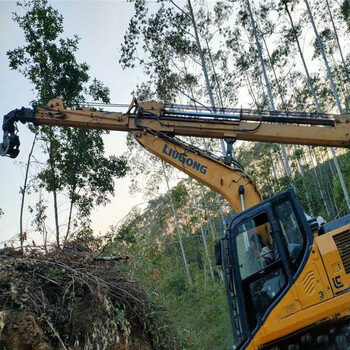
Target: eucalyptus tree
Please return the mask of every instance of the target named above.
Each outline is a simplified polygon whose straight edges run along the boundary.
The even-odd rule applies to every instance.
[[[278,17],[278,21],[280,28],[276,29],[278,43],[274,45],[272,54],[269,54],[269,50],[264,37],[264,33],[269,32],[269,28],[274,28],[267,21],[267,26],[262,20],[263,28],[259,30],[262,38],[268,58],[267,64],[272,70],[276,84],[278,88],[275,93],[277,93],[281,96],[282,108],[306,111],[314,111],[313,103],[316,103],[316,108],[320,114],[321,110],[320,105],[327,106],[328,102],[324,99],[319,103],[314,86],[316,85],[315,75],[312,79],[299,41],[303,29],[308,24],[299,8],[294,11],[298,13],[297,18],[297,25],[293,19],[290,9],[293,11],[300,1],[287,1],[289,0],[274,4],[268,8],[263,3],[261,6],[264,12],[270,11],[277,12]],[[281,76],[285,75],[284,71],[287,66],[287,57],[290,61],[289,66],[294,69],[294,73],[288,75],[293,79],[291,92],[288,94],[284,80],[281,85]],[[295,64],[293,60],[297,52],[298,52],[306,75],[308,87],[305,84],[303,74],[295,70]],[[299,166],[293,169],[299,169],[301,176],[304,172],[303,167],[298,156],[295,158]],[[274,64],[278,69],[281,64],[282,68],[279,74],[275,74]],[[310,199],[305,202],[310,203],[312,195],[312,192],[305,192]],[[292,50],[294,41],[297,45],[298,51]],[[308,86],[314,101],[310,100]],[[304,191],[299,191],[300,195],[303,196]],[[259,17],[260,18],[265,18],[266,14]],[[320,96],[322,96],[322,92],[319,88]],[[320,192],[325,189],[319,187]],[[285,12],[287,15],[287,20],[285,20]],[[303,181],[298,181],[301,186]],[[335,101],[331,99],[331,104]],[[310,207],[310,204],[306,207]]]
[[[195,14],[189,1],[184,10],[171,1],[160,2],[155,10],[142,1],[135,1],[135,18],[131,18],[122,48],[120,61],[124,68],[130,68],[138,61],[144,68],[145,72],[150,78],[149,85],[153,87],[146,90],[154,96],[165,101],[178,99],[203,104],[209,98],[211,106],[215,108],[214,92],[220,91],[218,75],[213,61],[223,56],[212,54],[209,46],[208,25],[210,18],[206,17],[204,11],[197,11],[198,17],[195,21]],[[141,46],[139,42],[143,42],[142,49],[143,53],[142,57],[137,56],[137,49]],[[203,77],[195,73],[198,65],[203,72]],[[201,41],[206,42],[206,48],[202,50]],[[213,92],[213,85],[217,89]],[[227,89],[224,96],[228,96]]]
[[[192,196],[196,209],[196,211],[198,222],[200,226],[201,233],[203,245],[204,246],[205,254],[209,268],[210,272],[211,278],[214,279],[214,273],[210,257],[208,250],[206,236],[203,223],[202,222],[202,216],[200,212],[196,194],[195,194],[193,186],[193,182],[191,178],[189,178],[189,180],[191,188]]]
[[[211,106],[214,111],[216,111],[216,105],[214,99],[212,88],[210,83],[208,74],[207,65],[201,45],[200,39],[197,27],[197,25],[194,13],[191,2],[191,0],[188,0],[188,4],[189,12],[192,23],[196,41],[198,51],[201,61],[201,65],[203,73],[205,79],[205,83]],[[214,80],[218,88],[220,99],[222,109],[224,107],[221,94],[220,85],[216,76],[215,67],[213,63],[212,65],[214,76]],[[224,142],[221,138],[220,142],[222,150],[223,156],[226,156],[226,152]],[[212,56],[210,53],[211,51],[209,45],[208,40],[206,40],[208,52],[209,52],[209,56],[212,62]]]
[[[178,213],[177,201],[171,189],[170,184],[171,178],[173,174],[173,168],[163,162],[163,161],[147,152],[142,152],[141,147],[130,134],[127,139],[129,164],[131,167],[130,173],[132,182],[130,188],[130,193],[142,193],[152,202],[162,189],[162,179],[164,179],[166,186],[166,194],[167,204],[170,208],[174,223],[169,226],[162,226],[163,231],[163,235],[166,234],[170,236],[172,231],[174,231],[178,239],[183,265],[189,284],[193,283],[189,266],[188,260],[183,241],[183,235],[184,235]],[[164,211],[158,213],[153,217],[149,218],[151,226],[149,232],[155,241],[157,234],[160,235],[159,224],[161,222],[170,221],[168,216],[163,216]]]
[[[124,40],[121,46],[121,53],[119,61],[123,68],[132,68],[137,64],[142,66],[146,75],[150,78],[147,83],[151,88],[147,89],[158,99],[164,101],[174,101],[178,92],[182,90],[182,85],[189,77],[182,73],[181,64],[183,57],[188,56],[191,60],[195,60],[196,50],[195,43],[191,34],[187,31],[190,24],[190,19],[187,14],[180,10],[169,1],[160,2],[151,8],[145,0],[134,0],[134,16],[130,19],[128,28],[124,36]],[[142,54],[138,54],[141,50]]]
[[[47,0],[32,0],[17,3],[24,14],[15,13],[13,19],[24,32],[25,45],[7,52],[11,69],[17,70],[21,73],[33,84],[37,97],[35,104],[44,105],[50,100],[56,97],[62,98],[66,105],[73,108],[89,95],[96,101],[109,102],[109,89],[96,79],[91,80],[87,63],[79,63],[76,59],[75,55],[78,49],[79,40],[77,36],[70,38],[63,38],[63,16],[49,4]],[[53,127],[40,127],[35,130],[41,142],[42,151],[49,157],[43,168],[36,176],[40,187],[53,194],[56,243],[58,249],[61,244],[61,226],[63,222],[59,220],[58,201],[58,193],[64,193],[69,199],[70,206],[64,242],[68,237],[71,231],[72,216],[74,207],[78,214],[75,220],[76,226],[80,225],[84,228],[89,227],[89,218],[93,206],[106,203],[109,195],[114,193],[113,176],[121,177],[125,175],[127,168],[125,158],[105,157],[102,136],[104,132],[67,128],[57,129]]]
[[[314,5],[310,4],[310,8],[307,12],[309,16],[312,15],[313,19],[317,26],[318,35],[322,43],[322,47],[320,46],[316,34],[316,39],[313,44],[314,52],[314,57],[322,57],[322,50],[327,57],[336,89],[343,106],[349,99],[350,76],[345,50],[347,41],[345,40],[346,28],[341,17],[338,12],[338,7],[336,3],[331,4],[330,0],[324,0],[320,1],[317,1]],[[327,71],[328,77],[330,73]]]
[[[313,16],[311,8],[308,1],[305,0],[305,6],[306,4],[308,14],[311,21],[314,32],[316,37],[317,45],[321,53],[327,72],[327,73],[333,94],[339,113],[343,114],[344,113],[334,81],[333,77],[323,45],[322,40],[318,32]],[[341,171],[338,162],[336,161],[336,157],[334,149],[332,149],[332,153],[334,160],[335,158],[335,163],[340,182],[344,193],[346,203],[349,211],[350,209],[350,199],[344,179],[341,175]]]
[[[23,187],[20,188],[21,198],[21,203],[19,219],[20,233],[19,232],[20,242],[20,246],[23,254],[23,246],[25,239],[25,235],[23,229],[23,218],[24,210],[25,198],[28,191],[28,185],[30,164],[32,156],[38,135],[36,131],[35,133],[30,150],[28,155],[23,186]],[[44,239],[44,244],[46,247],[46,239]]]
[[[256,24],[251,6],[250,1],[248,0],[246,2],[246,6],[250,20],[250,24],[252,29],[253,35],[255,42],[262,71],[262,75],[263,75],[266,88],[269,98],[269,103],[272,110],[276,111],[275,103],[270,83],[265,66],[265,62],[263,56],[261,44],[258,35]],[[286,173],[290,180],[292,187],[293,185],[293,178],[291,170],[289,165],[289,161],[287,152],[286,148],[283,143],[281,146],[284,161],[285,169]]]
[[[291,11],[289,7],[293,10],[297,2],[289,1],[288,0],[280,3],[281,4],[277,8],[278,13],[283,17],[284,11],[287,15],[289,26],[287,24],[284,29],[284,39],[289,42],[289,47],[293,47],[290,42],[294,42],[297,46],[298,51],[307,80],[307,83],[310,91],[318,113],[321,113],[321,106],[314,87],[314,84],[309,71],[300,42],[299,37],[301,36],[302,26],[302,18],[296,25],[292,17]],[[303,91],[308,87],[303,87],[300,89],[295,89],[297,93],[294,95],[294,99],[298,100],[299,91],[300,92],[304,93],[303,102],[300,106],[299,102],[296,106],[297,109],[313,111],[313,105],[307,105],[305,98],[306,96]],[[323,189],[321,186],[317,186],[322,198],[324,198]],[[302,170],[300,163],[299,166],[301,173],[304,173],[303,168]],[[311,195],[309,191],[305,190],[308,197]],[[318,182],[317,175],[316,173],[316,182]],[[310,207],[310,212],[314,211]],[[325,201],[324,203],[325,207],[327,204]],[[329,210],[327,210],[327,211],[329,215]],[[336,162],[336,158],[334,161]]]
[[[333,30],[337,44],[338,49],[340,54],[341,60],[348,84],[350,84],[350,75],[349,71],[343,52],[342,46],[341,46],[339,38],[338,33],[332,12],[329,2],[329,0],[325,0],[326,2],[327,8],[329,15],[329,17],[331,20]]]
[[[258,109],[271,109],[272,107],[286,109],[286,95],[292,95],[291,81],[297,78],[289,73],[287,66],[291,57],[293,55],[288,45],[279,45],[278,37],[273,46],[273,51],[271,51],[267,42],[268,37],[276,38],[276,24],[272,18],[270,18],[270,13],[275,6],[274,3],[261,3],[261,8],[254,12],[247,1],[235,1],[231,9],[235,14],[221,31],[226,41],[227,48],[230,49],[234,64],[233,68],[241,78],[240,90],[249,92],[243,95],[245,97],[249,94],[252,101],[251,105]],[[284,169],[289,179],[288,185],[293,183],[292,173],[287,160],[288,156],[286,148],[282,146]],[[268,77],[269,73],[273,73],[274,78]],[[231,22],[235,23],[234,28]]]
[[[341,13],[348,27],[349,32],[350,30],[350,0],[343,0],[341,6]]]
[[[312,25],[315,34],[317,46],[317,48],[321,54],[323,59],[331,87],[336,104],[337,107],[340,113],[343,114],[343,108],[340,101],[335,82],[334,81],[332,72],[324,49],[324,45],[321,37],[317,28],[313,15],[310,5],[308,1],[309,0],[304,0],[307,9],[308,15]]]
[[[167,187],[169,199],[170,204],[172,209],[175,222],[175,228],[177,232],[183,262],[189,284],[193,284],[192,279],[184,247],[181,235],[182,235],[181,229],[180,228],[179,221],[173,198],[171,194],[170,189],[168,178],[165,170],[164,163],[162,162],[165,180],[166,180]]]
[[[339,204],[339,211],[338,216],[343,216],[347,204],[342,193],[342,187],[340,182],[337,178],[335,182],[334,180],[334,196],[337,204],[338,202]],[[344,179],[346,183],[349,183],[349,176],[350,172],[349,171],[350,160],[350,156],[349,152],[347,152],[342,156],[343,162],[343,167],[342,167],[344,174]]]

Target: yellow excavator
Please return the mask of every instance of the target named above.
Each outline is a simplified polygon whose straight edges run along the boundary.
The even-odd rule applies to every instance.
[[[322,349],[350,349],[350,215],[319,227],[315,221],[307,220],[292,188],[286,190],[266,200],[262,199],[261,194],[254,183],[232,156],[232,143],[236,140],[259,141],[277,143],[342,147],[350,147],[350,116],[300,113],[265,112],[249,110],[219,109],[148,102],[139,102],[134,99],[125,113],[102,112],[83,107],[79,109],[66,109],[60,99],[54,99],[44,106],[33,109],[24,108],[10,112],[4,117],[3,126],[4,136],[0,148],[0,154],[14,158],[18,155],[20,142],[17,133],[16,122],[29,122],[40,125],[87,128],[130,132],[145,149],[222,195],[230,204],[236,213],[230,220],[215,249],[217,263],[223,266],[234,342],[232,349],[268,349],[273,350]],[[197,148],[177,138],[177,136],[189,136],[226,139],[227,145],[227,156],[219,158],[208,152]]]

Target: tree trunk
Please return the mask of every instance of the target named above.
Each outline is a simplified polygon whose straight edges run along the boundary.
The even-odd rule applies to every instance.
[[[333,165],[332,167],[332,163],[330,161],[329,163],[329,164],[330,172],[331,172],[333,179],[336,175],[336,169],[335,171],[333,167],[334,166],[335,166],[334,163],[333,161]],[[333,159],[333,156],[330,148],[327,149],[327,150],[329,157],[329,158]]]
[[[73,211],[75,199],[75,194],[77,182],[76,176],[74,179],[74,184],[73,182],[72,188],[70,192],[70,198],[71,198],[69,214],[68,219],[67,229],[63,244],[65,245],[70,233],[71,223]],[[76,162],[74,165],[74,173],[76,173]]]
[[[336,212],[335,207],[333,201],[333,190],[332,183],[329,179],[328,173],[324,170],[323,171],[320,166],[321,164],[319,151],[321,149],[317,148],[313,150],[313,154],[316,161],[317,167],[319,167],[320,169],[319,176],[322,188],[323,188],[331,214],[331,216],[332,221],[336,215]]]
[[[192,5],[190,0],[188,0],[188,4],[190,12],[190,15],[192,22],[195,34],[196,41],[199,54],[200,55],[202,68],[207,90],[211,105],[214,111],[216,110],[215,102],[209,80],[206,64],[205,60],[201,46],[198,32],[193,11]],[[226,152],[224,141],[224,140],[220,139],[220,143],[223,155],[225,156]]]
[[[340,103],[339,97],[337,92],[335,86],[330,68],[328,62],[326,55],[324,51],[322,41],[317,30],[310,7],[308,1],[309,0],[305,0],[306,7],[311,21],[317,41],[318,46],[322,55],[326,68],[328,76],[331,86],[334,97],[340,114],[344,113]],[[344,195],[347,204],[348,212],[350,211],[350,200],[349,196],[338,162],[336,158],[335,152],[333,148],[331,150],[334,162],[338,175]]]
[[[276,111],[270,83],[267,74],[263,58],[262,51],[259,39],[257,33],[256,27],[252,11],[249,0],[246,1],[252,27],[256,45],[258,53],[260,64],[262,69],[263,75],[267,90],[272,111]],[[289,160],[285,145],[281,143],[282,154],[284,161],[284,165],[285,171],[290,180],[291,186],[294,187],[293,176],[289,164]]]
[[[307,76],[308,83],[318,112],[321,113],[321,109],[314,87],[305,61],[304,56],[297,34],[291,14],[288,7],[287,2],[285,2],[285,7],[292,29],[294,39],[297,45],[299,54],[302,61],[305,72]]]
[[[23,218],[24,204],[27,187],[30,164],[31,157],[33,152],[37,137],[37,133],[35,133],[35,134],[30,151],[28,155],[28,159],[26,167],[26,171],[25,176],[23,188],[21,190],[22,198],[21,198],[20,219],[20,245],[22,253],[23,255],[23,243],[25,238],[23,232]]]
[[[337,106],[340,113],[341,114],[343,114],[343,109],[342,109],[338,94],[336,90],[333,78],[328,62],[323,46],[322,41],[320,37],[315,23],[314,20],[308,0],[304,0],[307,8],[307,11],[313,27],[317,42],[319,48],[324,61],[328,76],[331,86],[334,97],[336,101]]]
[[[210,272],[211,278],[214,279],[214,274],[212,265],[208,250],[205,233],[204,230],[202,222],[201,215],[198,204],[196,195],[193,188],[193,183],[192,178],[189,177],[190,185],[191,187],[192,197],[196,207],[196,212],[198,221],[200,226],[202,239],[204,247],[205,253],[209,268]]]
[[[328,217],[331,217],[331,214],[328,205],[327,201],[324,195],[320,181],[320,177],[317,170],[317,164],[315,164],[315,163],[311,149],[309,147],[309,151],[310,159],[312,163],[316,181],[318,189],[326,210]]]
[[[313,218],[314,214],[313,209],[311,203],[310,196],[308,190],[309,189],[305,189],[305,193],[308,205],[308,209],[310,213],[310,214]],[[297,160],[299,171],[305,183],[305,172],[302,164],[299,158],[297,158]],[[295,151],[297,150],[297,146],[294,145],[294,149]]]
[[[68,221],[66,234],[64,239],[63,246],[65,245],[69,235],[70,231],[71,222],[73,210],[74,203],[73,200],[71,200],[70,205]]]
[[[57,249],[60,249],[60,234],[59,227],[58,212],[57,193],[56,189],[57,189],[56,179],[55,168],[55,164],[53,156],[52,144],[53,134],[52,127],[50,127],[50,131],[49,150],[49,160],[51,172],[53,187],[54,210],[55,223],[56,233],[56,239]]]
[[[214,75],[217,88],[218,92],[218,98],[220,103],[220,107],[223,108],[224,108],[223,100],[220,83],[216,72],[215,65],[211,54],[211,50],[207,38],[205,38],[205,40],[207,48],[210,61]]]
[[[328,0],[326,0],[327,7],[330,17],[332,25],[336,39],[340,54],[342,62],[344,68],[348,83],[350,84],[350,78],[349,71],[347,67],[346,61],[345,61],[341,46],[339,40],[336,27],[334,21],[331,9]]]
[[[168,196],[169,196],[169,200],[173,213],[175,222],[175,226],[177,231],[179,242],[182,258],[186,274],[190,285],[192,285],[192,279],[189,268],[184,248],[181,236],[181,233],[176,210],[170,191],[170,188],[169,183],[165,169],[163,161],[162,160],[162,165],[164,176],[166,181]]]
[[[322,111],[311,79],[304,57],[299,41],[293,21],[287,4],[285,4],[285,8],[292,27],[293,35],[298,48],[298,51],[304,67],[305,73],[306,73],[309,85],[318,113],[322,113]],[[339,179],[341,179],[341,184],[342,188],[345,198],[349,198],[347,190],[345,186],[343,187],[344,180],[340,168],[337,164],[338,162],[333,148],[331,148],[332,155],[333,161],[336,167],[336,169]],[[322,43],[320,39],[314,22],[312,16],[311,10],[307,1],[305,0],[308,8],[308,12],[312,22],[316,36],[318,39],[318,43],[321,51],[323,55],[328,72],[330,73],[327,60],[323,48]],[[349,199],[345,201],[348,203],[348,209],[350,204],[350,200]],[[331,82],[333,82],[331,74],[329,74]],[[331,87],[334,88],[334,83]],[[335,92],[335,89],[332,91]]]
[[[205,208],[207,219],[208,225],[210,229],[211,235],[214,242],[216,238],[215,236],[215,232],[212,221],[210,216],[209,207],[206,198],[205,190],[204,189],[204,185],[202,184],[200,184],[202,196]]]
[[[338,175],[340,183],[344,193],[346,202],[347,203],[348,213],[350,210],[350,201],[348,193],[343,176],[342,175],[338,160],[336,156],[334,148],[331,148],[331,152],[333,157],[333,159]],[[340,177],[339,175],[340,173]]]
[[[277,180],[278,178],[276,173],[275,164],[274,164],[272,155],[271,151],[271,147],[269,147],[268,151],[268,155],[271,166],[273,179],[272,182],[273,188],[273,193],[275,193],[279,191],[278,181]],[[278,187],[276,188],[276,183]]]

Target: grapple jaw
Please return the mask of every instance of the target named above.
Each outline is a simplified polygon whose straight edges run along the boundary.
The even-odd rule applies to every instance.
[[[0,145],[0,156],[7,156],[11,158],[16,158],[19,153],[19,149],[20,143],[19,138],[17,134],[17,128],[16,123],[19,121],[23,123],[32,122],[34,121],[34,110],[22,107],[21,109],[17,109],[12,111],[4,116],[2,128],[3,130],[3,141]]]
[[[19,153],[19,149],[20,143],[18,135],[14,133],[15,134],[10,134],[4,135],[3,141],[0,145],[0,155],[3,156],[7,156],[11,158],[16,158]]]

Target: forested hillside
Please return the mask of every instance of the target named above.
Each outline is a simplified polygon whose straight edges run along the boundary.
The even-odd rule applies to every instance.
[[[214,246],[225,230],[225,224],[234,213],[222,197],[148,153],[129,135],[127,155],[105,156],[104,135],[109,131],[31,126],[33,143],[23,167],[24,181],[20,186],[19,230],[12,242],[4,242],[1,253],[0,300],[0,345],[7,349],[40,349],[33,341],[27,348],[10,341],[19,314],[40,337],[44,349],[229,349],[233,342],[222,268],[215,265]],[[155,99],[162,102],[207,107],[208,111],[226,107],[248,108],[260,111],[306,112],[315,114],[350,114],[350,0],[212,1],[161,1],[131,0],[134,10],[122,43],[113,48],[119,54],[115,62],[130,71],[142,67],[146,78],[135,86],[133,94],[140,101]],[[254,181],[264,197],[268,198],[282,190],[293,187],[307,215],[328,222],[350,213],[350,154],[347,149],[264,143],[234,142],[233,157]],[[26,44],[8,51],[9,67],[24,75],[31,83],[36,94],[33,104],[43,105],[52,98],[62,98],[67,107],[79,109],[86,100],[110,104],[109,89],[99,80],[90,76],[88,63],[78,61],[79,37],[64,37],[63,17],[47,0],[31,0],[19,3],[19,12],[12,17],[23,31]],[[109,232],[94,232],[91,227],[91,215],[96,208],[109,202],[115,191],[113,179],[127,176],[130,180],[130,195],[142,192],[147,205],[133,208],[125,218],[111,219]],[[224,155],[228,144],[223,140],[182,137],[184,141],[220,156]],[[32,223],[43,244],[29,240],[23,225],[23,215],[30,215]],[[84,308],[96,310],[94,323],[84,326]],[[31,194],[37,197],[35,205],[26,205],[26,197]],[[33,151],[39,146],[44,161],[38,162]],[[62,202],[70,209],[64,215],[60,209]],[[113,257],[101,262],[96,257]],[[0,209],[0,218],[8,214]]]

